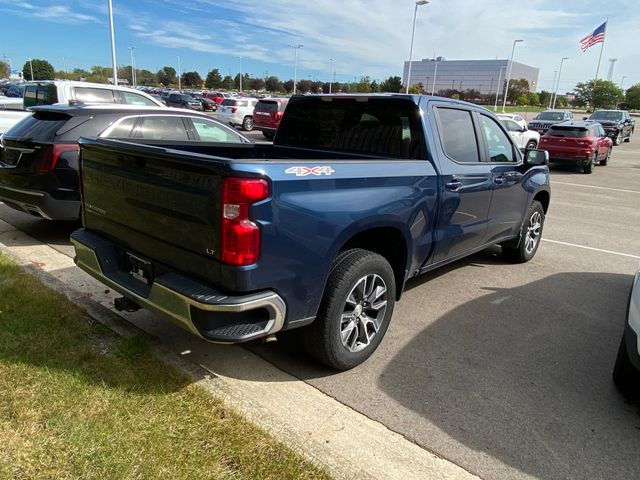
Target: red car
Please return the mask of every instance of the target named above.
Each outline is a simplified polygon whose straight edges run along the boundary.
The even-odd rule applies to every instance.
[[[217,92],[205,92],[202,96],[214,102],[215,102],[216,106],[214,110],[217,110],[217,108],[225,98],[230,98],[230,95],[225,93]]]
[[[272,139],[275,135],[276,130],[280,122],[289,99],[287,98],[267,98],[265,99],[261,99],[255,106],[253,114],[253,125],[254,129],[261,130],[264,136],[269,139]]]
[[[601,124],[587,121],[568,121],[553,125],[541,139],[537,148],[548,151],[550,162],[571,164],[581,167],[584,173],[590,174],[596,164],[607,165],[610,157],[613,143],[607,136]]]

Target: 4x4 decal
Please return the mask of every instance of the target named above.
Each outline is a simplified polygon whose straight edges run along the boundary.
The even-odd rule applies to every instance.
[[[329,166],[319,166],[311,167],[299,166],[295,166],[287,169],[284,173],[291,174],[295,174],[295,176],[302,176],[313,175],[318,176],[325,175],[329,176],[336,171]]]

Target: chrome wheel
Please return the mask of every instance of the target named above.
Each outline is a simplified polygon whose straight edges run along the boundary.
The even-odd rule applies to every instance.
[[[539,241],[542,225],[542,218],[541,214],[536,210],[531,216],[529,222],[525,239],[525,249],[526,253],[530,255],[535,249]]]
[[[349,352],[359,352],[368,346],[377,334],[385,317],[387,306],[387,287],[382,277],[376,274],[370,274],[359,279],[348,295],[343,310],[340,323],[340,337],[343,345]]]

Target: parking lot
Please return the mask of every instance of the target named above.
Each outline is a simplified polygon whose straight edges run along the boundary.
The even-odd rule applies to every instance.
[[[540,249],[534,261],[523,265],[505,264],[497,249],[485,251],[412,281],[397,307],[389,331],[376,353],[363,366],[338,374],[318,365],[288,342],[248,345],[251,350],[288,372],[431,451],[486,479],[636,478],[640,477],[640,409],[620,396],[611,382],[611,372],[622,331],[630,281],[640,259],[640,137],[615,148],[609,165],[587,175],[568,169],[552,168],[552,199]],[[212,349],[222,348],[202,342],[143,311],[128,317],[178,352],[189,349],[194,362],[206,365]],[[74,255],[67,236],[77,225],[40,221],[0,205],[0,218],[69,256]],[[253,131],[249,136],[259,141],[261,134]]]

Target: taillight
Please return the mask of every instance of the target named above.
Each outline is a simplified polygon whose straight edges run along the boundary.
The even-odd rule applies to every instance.
[[[55,144],[45,150],[37,167],[36,168],[36,173],[45,173],[52,172],[55,168],[60,157],[63,153],[71,151],[74,152],[79,152],[79,146],[76,144]]]
[[[280,111],[279,111],[275,113],[275,117],[274,117],[276,121],[282,120],[281,119],[282,117],[284,112]]]
[[[238,108],[236,107],[231,107],[231,113],[235,113],[236,112]]]
[[[260,252],[260,228],[249,219],[249,205],[269,197],[269,187],[266,180],[249,178],[226,178],[223,185],[222,204],[222,211],[221,260],[225,263],[241,266],[253,264],[258,260]]]

